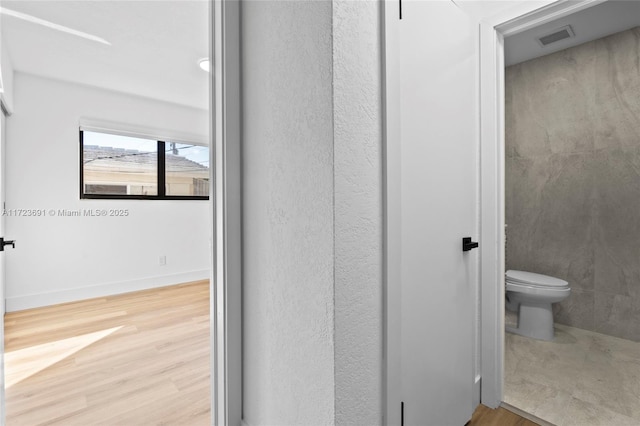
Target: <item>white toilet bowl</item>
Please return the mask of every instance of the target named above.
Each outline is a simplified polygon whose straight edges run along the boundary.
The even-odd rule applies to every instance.
[[[506,282],[507,308],[518,311],[518,327],[506,326],[506,331],[541,340],[553,340],[554,335],[552,305],[567,298],[571,292],[567,281],[545,275],[522,271],[508,270],[506,274]]]

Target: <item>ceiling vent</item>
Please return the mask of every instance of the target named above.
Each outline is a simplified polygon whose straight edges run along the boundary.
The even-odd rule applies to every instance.
[[[575,35],[571,27],[572,26],[566,26],[559,29],[554,30],[553,32],[537,38],[537,40],[542,47],[544,47],[556,42],[566,39],[575,37]]]

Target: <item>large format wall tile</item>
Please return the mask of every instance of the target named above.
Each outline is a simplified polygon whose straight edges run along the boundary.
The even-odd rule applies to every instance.
[[[595,271],[596,275],[596,291],[622,295],[640,297],[640,149],[631,149],[613,148],[600,150],[596,153],[597,157],[596,168],[592,171],[596,177],[598,204],[596,216],[598,227],[597,241],[595,245],[596,255]]]
[[[558,154],[547,157],[537,157],[533,159],[525,159],[518,157],[506,160],[507,170],[506,174],[507,202],[508,268],[526,270],[551,275],[570,281],[573,287],[585,290],[594,290],[593,269],[594,260],[593,239],[593,193],[595,186],[592,178],[583,172],[592,166],[593,158],[592,154]]]
[[[640,27],[510,67],[506,71],[506,176],[507,268],[541,273],[566,279],[572,287],[571,297],[553,307],[557,322],[640,341]]]
[[[583,291],[572,287],[571,295],[564,302],[553,305],[554,320],[559,323],[590,330],[595,330],[595,319],[593,314],[595,303],[595,291]]]
[[[593,121],[595,98],[596,94],[594,89],[595,75],[595,54],[593,46],[585,45],[580,48],[567,50],[509,67],[506,75],[507,93],[507,155],[517,155],[528,158],[538,156],[546,156],[556,153],[569,153],[591,151],[594,147],[594,136],[589,124]]]
[[[596,141],[596,148],[605,148],[626,147],[637,150],[639,146],[640,134],[640,27],[610,36],[591,43],[595,45],[595,84],[597,113],[594,117]]]
[[[597,292],[595,298],[595,331],[619,337],[640,341],[640,327],[637,326],[640,322],[640,300],[629,296],[601,292]]]

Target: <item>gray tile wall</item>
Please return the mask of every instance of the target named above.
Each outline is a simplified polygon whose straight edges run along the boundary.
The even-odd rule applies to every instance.
[[[555,276],[569,281],[573,293],[564,302],[553,305],[556,322],[624,338],[640,341],[640,26],[599,40],[509,67],[506,71],[506,175],[507,269],[518,269]]]

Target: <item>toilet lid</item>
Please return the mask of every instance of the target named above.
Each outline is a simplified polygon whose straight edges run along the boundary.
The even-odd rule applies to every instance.
[[[506,273],[506,279],[513,283],[519,283],[531,285],[554,287],[563,287],[568,286],[568,282],[564,280],[557,278],[545,275],[530,272],[513,270],[508,270]]]

